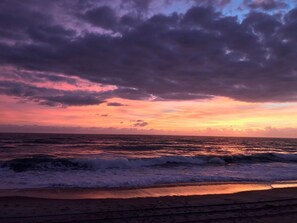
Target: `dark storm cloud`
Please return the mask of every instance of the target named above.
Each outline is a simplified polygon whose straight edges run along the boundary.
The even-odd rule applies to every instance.
[[[45,39],[43,38],[49,39],[54,37],[57,38],[58,36],[62,38],[66,38],[65,31],[67,31],[63,28],[60,28],[58,24],[56,24],[52,27],[54,20],[54,11],[56,1],[55,0],[51,2],[47,1],[43,1],[31,0],[22,1],[16,0],[2,0],[0,3],[0,41],[4,41],[12,43],[18,42],[19,43],[34,41],[38,38]]]
[[[8,85],[1,93],[23,97],[35,98],[51,103],[65,103],[65,105],[79,105],[100,103],[105,100],[116,97],[137,100],[175,100],[208,99],[217,96],[223,96],[243,101],[256,102],[269,102],[297,101],[297,31],[297,9],[293,9],[285,14],[282,18],[267,13],[251,12],[240,22],[234,17],[223,15],[212,7],[199,6],[190,8],[186,13],[166,15],[158,14],[148,18],[141,17],[129,12],[120,14],[108,6],[89,4],[82,8],[77,1],[63,1],[69,7],[64,10],[68,17],[68,22],[56,21],[57,11],[48,10],[40,17],[42,21],[38,21],[30,14],[33,9],[44,7],[30,4],[31,0],[28,4],[17,4],[19,14],[9,13],[0,6],[0,17],[5,19],[0,22],[1,30],[10,33],[15,26],[19,30],[18,37],[9,36],[9,40],[15,44],[7,43],[7,36],[5,41],[0,42],[0,65],[18,67],[26,70],[34,76],[34,72],[57,73],[65,75],[72,75],[98,83],[116,85],[117,89],[101,93],[85,92],[78,94],[64,91],[47,94],[47,90],[38,89],[39,93],[28,96],[24,93],[20,94],[17,90],[24,92],[30,91],[30,87]],[[104,31],[95,31],[90,28],[78,33],[78,27],[69,25],[69,21],[75,21],[84,26],[99,27]],[[50,9],[56,7],[63,11],[62,1],[52,1]],[[5,8],[14,7],[10,1],[4,1]],[[25,36],[27,41],[19,41],[19,36]],[[6,23],[12,23],[12,27],[7,26]],[[19,17],[27,19],[15,19]]]
[[[287,4],[282,0],[260,0],[262,1],[256,0],[244,0],[244,4],[249,7],[253,9],[271,10],[276,9],[283,8],[287,7]]]
[[[94,25],[99,26],[103,28],[112,29],[116,26],[117,22],[117,18],[115,13],[110,7],[104,6],[102,6],[97,8],[91,9],[84,14],[85,19],[90,22]]]

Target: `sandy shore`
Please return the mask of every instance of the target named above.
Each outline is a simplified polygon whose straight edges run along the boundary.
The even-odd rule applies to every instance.
[[[21,197],[17,196],[0,198],[0,222],[7,223],[29,223],[50,222],[54,223],[61,222],[81,222],[85,223],[94,222],[186,222],[283,222],[297,222],[297,188],[293,187],[291,188],[282,188],[266,190],[261,190],[227,194],[180,196],[154,197],[121,199],[52,199]],[[189,185],[183,188],[186,190]]]

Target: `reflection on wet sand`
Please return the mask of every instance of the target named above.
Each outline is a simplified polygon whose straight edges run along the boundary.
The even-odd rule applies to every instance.
[[[41,198],[62,199],[95,199],[118,198],[129,198],[152,197],[175,196],[207,195],[212,194],[229,194],[246,191],[267,190],[274,188],[287,187],[291,186],[290,182],[286,184],[277,183],[273,184],[249,183],[223,183],[219,184],[194,184],[172,185],[166,185],[155,187],[146,188],[126,189],[33,189],[11,190],[0,190],[0,196],[14,196],[37,197]],[[297,184],[293,185],[297,187]]]

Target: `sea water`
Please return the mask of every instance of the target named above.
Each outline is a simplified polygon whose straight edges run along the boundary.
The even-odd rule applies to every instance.
[[[0,133],[0,189],[37,188],[132,188],[154,186],[163,184],[228,182],[268,182],[297,180],[297,139],[257,138],[204,137],[176,136],[113,135],[89,135],[67,134],[8,134]]]

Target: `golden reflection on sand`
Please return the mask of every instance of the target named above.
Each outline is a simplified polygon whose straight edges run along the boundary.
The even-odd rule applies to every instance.
[[[200,195],[223,194],[230,194],[247,191],[268,190],[275,188],[280,188],[297,187],[297,182],[276,182],[271,184],[269,183],[229,183],[207,184],[195,184],[173,185],[167,185],[145,188],[121,189],[19,189],[21,190],[14,189],[0,190],[0,197],[14,196],[33,197],[55,199],[105,199],[118,198],[122,199],[133,198],[156,197],[171,196],[183,196]]]
[[[286,181],[284,182],[276,182],[271,184],[272,188],[288,188],[297,187],[297,181]]]
[[[130,198],[151,197],[174,196],[206,195],[213,194],[229,194],[246,191],[263,190],[267,190],[272,189],[271,184],[235,183],[226,183],[222,184],[203,184],[181,185],[170,185],[155,187],[146,188],[126,189],[38,189],[6,190],[0,190],[0,196],[17,196],[34,197],[56,199],[95,199],[118,198]]]

